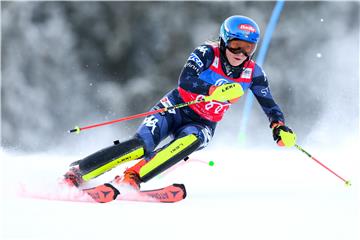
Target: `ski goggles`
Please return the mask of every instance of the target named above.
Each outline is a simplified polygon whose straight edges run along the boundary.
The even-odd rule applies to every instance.
[[[256,44],[240,40],[231,40],[227,43],[226,47],[230,52],[234,54],[238,54],[242,53],[246,56],[248,57],[252,55],[254,52],[256,48]]]

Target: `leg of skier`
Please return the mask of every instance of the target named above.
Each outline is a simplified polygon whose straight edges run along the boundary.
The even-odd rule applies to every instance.
[[[123,177],[117,176],[114,181],[118,186],[123,185],[127,185],[132,187],[136,189],[140,189],[140,184],[142,181],[140,178],[138,173],[143,166],[155,155],[155,149],[160,143],[177,129],[183,121],[181,113],[179,110],[172,110],[165,113],[161,113],[149,116],[145,118],[142,124],[137,131],[136,137],[143,140],[145,153],[144,154],[144,159],[140,161],[135,165],[125,171]],[[168,97],[164,97],[154,108],[159,108],[172,106],[172,104],[169,100]]]
[[[144,159],[124,172],[124,178],[114,182],[119,186],[123,184],[133,185],[131,186],[137,185],[139,186],[141,182],[145,182],[149,180],[172,166],[182,160],[193,152],[201,149],[205,147],[211,139],[214,132],[214,129],[202,124],[196,123],[189,123],[179,128],[174,135],[175,138],[171,142],[152,154],[152,158]],[[145,129],[140,129],[139,134],[146,132]]]
[[[65,180],[68,184],[77,186],[81,185],[84,181],[88,181],[104,173],[125,162],[139,159],[144,156],[145,153],[151,153],[159,143],[169,135],[175,128],[176,123],[181,123],[180,114],[174,110],[163,114],[157,114],[148,116],[140,127],[140,135],[139,133],[133,138],[127,141],[110,146],[92,154],[79,161],[77,166],[72,167],[64,176]],[[154,108],[162,108],[170,104],[167,97],[164,97]],[[131,185],[136,186],[136,184],[132,184]]]
[[[100,150],[90,155],[79,161],[77,166],[72,167],[65,175],[65,181],[71,185],[80,186],[83,182],[94,178],[110,170],[118,165],[128,161],[135,160],[141,158],[144,154],[144,145],[141,139],[135,137],[127,141],[120,143],[116,143],[113,145]]]
[[[119,194],[128,191],[139,190],[141,182],[145,182],[177,163],[193,152],[206,146],[212,137],[216,126],[216,123],[200,123],[191,119],[185,114],[177,109],[174,113],[157,114],[147,117],[137,131],[136,138],[141,139],[143,143],[144,154],[145,158],[132,167],[125,170],[123,177],[115,177],[114,181],[87,190],[86,192],[97,202],[108,202],[114,200]],[[155,150],[159,143],[171,134],[175,138],[162,148]]]

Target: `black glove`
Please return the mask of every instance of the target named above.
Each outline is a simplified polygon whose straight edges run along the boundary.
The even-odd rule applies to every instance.
[[[281,122],[272,122],[271,125],[270,125],[273,131],[273,138],[276,143],[280,146],[282,146],[291,147],[295,145],[296,141],[296,134],[288,127]]]

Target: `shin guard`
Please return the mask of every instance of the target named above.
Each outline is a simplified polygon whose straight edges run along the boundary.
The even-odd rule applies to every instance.
[[[200,140],[193,134],[191,134],[184,137],[177,139],[164,148],[159,151],[152,159],[141,168],[139,173],[141,181],[145,182],[169,168],[186,157],[190,154],[198,149],[201,144]]]
[[[135,138],[121,143],[115,143],[115,145],[105,148],[88,156],[80,161],[79,166],[80,171],[82,175],[83,180],[87,181],[96,177],[106,172],[119,165],[128,161],[135,160],[140,158],[144,155],[144,151],[143,142],[139,139]]]

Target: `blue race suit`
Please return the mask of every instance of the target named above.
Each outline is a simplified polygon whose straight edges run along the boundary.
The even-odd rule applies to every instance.
[[[163,97],[151,110],[167,107],[194,100],[205,95],[209,95],[209,90],[211,86],[218,86],[222,84],[236,82],[240,84],[244,90],[250,89],[256,98],[270,122],[277,121],[285,122],[283,114],[281,110],[274,100],[270,92],[267,78],[262,68],[251,60],[247,60],[239,66],[235,67],[231,66],[217,44],[203,44],[195,49],[191,54],[186,63],[180,75],[177,88],[172,90]],[[201,142],[200,149],[206,146],[213,137],[217,122],[221,120],[224,114],[231,104],[230,102],[222,102],[212,101],[212,102],[196,104],[162,113],[155,114],[147,117],[138,129],[136,135],[144,142],[146,155],[151,155],[160,142],[169,136],[175,138],[179,138],[189,134],[195,134]]]

